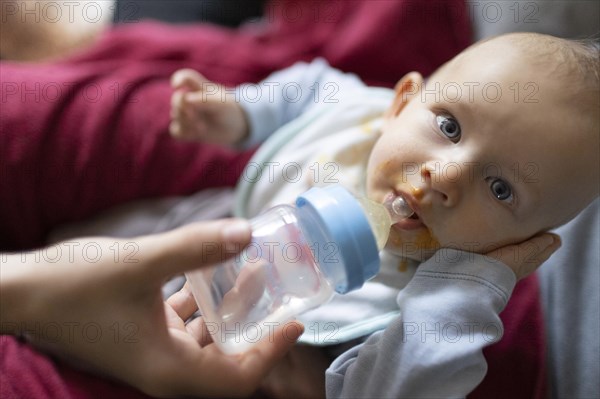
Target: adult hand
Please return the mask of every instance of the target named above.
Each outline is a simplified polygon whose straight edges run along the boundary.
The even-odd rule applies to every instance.
[[[520,243],[505,246],[492,251],[485,255],[497,259],[501,261],[513,270],[518,280],[523,278],[534,272],[544,262],[561,246],[561,241],[558,235],[550,233],[542,233]]]
[[[161,286],[168,277],[188,270],[213,264],[233,255],[249,243],[251,232],[247,221],[223,220],[191,225],[163,234],[128,240],[117,240],[105,238],[89,238],[61,243],[32,253],[2,256],[1,279],[2,333],[24,333],[36,345],[101,373],[124,381],[148,394],[156,396],[196,395],[207,396],[245,396],[253,392],[270,369],[294,344],[303,329],[299,323],[291,322],[275,331],[273,335],[244,354],[235,357],[222,354],[215,345],[207,341],[200,322],[183,324],[196,308],[191,296],[186,290],[174,295],[165,305],[161,296]]]

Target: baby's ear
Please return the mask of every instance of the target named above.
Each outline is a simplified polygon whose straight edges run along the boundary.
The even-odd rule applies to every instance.
[[[395,86],[395,97],[392,104],[385,114],[386,117],[397,117],[407,103],[419,93],[422,88],[423,80],[422,75],[417,72],[410,72],[403,77]]]

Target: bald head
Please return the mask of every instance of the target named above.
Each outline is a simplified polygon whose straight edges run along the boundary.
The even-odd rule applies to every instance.
[[[536,178],[540,179],[541,206],[537,210],[540,223],[546,228],[556,227],[569,221],[594,200],[600,193],[600,108],[599,47],[593,42],[578,42],[535,33],[514,33],[491,38],[473,45],[437,70],[429,79],[428,85],[438,84],[442,87],[452,81],[465,86],[469,82],[483,88],[487,85],[497,85],[502,93],[502,97],[491,102],[476,92],[473,100],[480,103],[479,113],[486,116],[479,124],[494,120],[499,127],[497,131],[497,140],[511,140],[512,150],[522,154],[521,168],[525,165],[536,165]],[[509,120],[513,133],[501,128],[509,126]]]

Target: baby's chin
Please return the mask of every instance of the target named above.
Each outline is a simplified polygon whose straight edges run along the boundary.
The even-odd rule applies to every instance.
[[[403,258],[410,259],[420,262],[425,261],[433,256],[440,247],[440,243],[433,235],[430,230],[422,228],[415,230],[404,230],[400,231],[396,229],[392,228],[386,245],[385,250],[390,253]]]
[[[386,252],[387,252],[399,257],[414,260],[420,262],[424,262],[433,256],[438,249],[427,249],[408,246],[398,247],[388,242],[385,248]]]

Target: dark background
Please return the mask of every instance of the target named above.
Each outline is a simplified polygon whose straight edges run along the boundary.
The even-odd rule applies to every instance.
[[[137,22],[142,19],[150,18],[172,23],[210,22],[231,27],[236,27],[246,20],[258,18],[262,15],[264,0],[116,0],[116,6],[113,21],[119,23]]]

